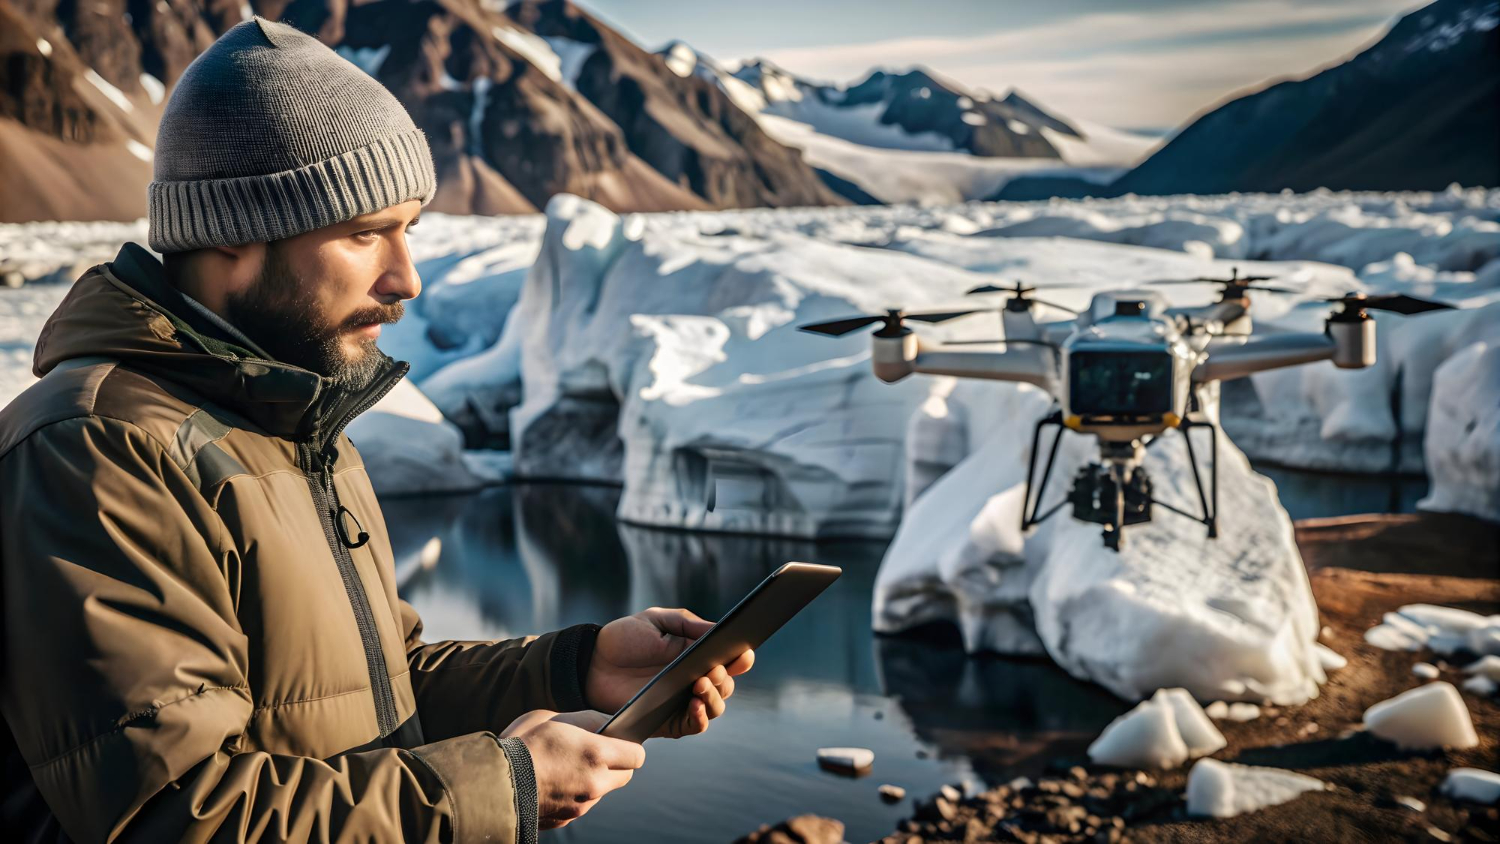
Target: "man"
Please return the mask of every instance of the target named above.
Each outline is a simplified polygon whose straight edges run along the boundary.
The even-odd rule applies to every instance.
[[[630,618],[506,641],[422,643],[418,616],[395,592],[391,550],[378,503],[344,426],[391,389],[407,369],[375,348],[380,331],[421,288],[404,239],[436,187],[426,139],[390,92],[319,42],[287,26],[256,17],[230,30],[184,72],[162,119],[149,198],[149,242],[166,263],[133,242],[80,278],[41,332],[35,355],[36,383],[0,413],[0,600],[4,600],[0,708],[6,722],[0,822],[14,840],[372,840],[535,841],[537,829],[564,825],[630,779],[645,757],[641,746],[595,735],[603,719],[710,624],[685,610],[651,609]],[[704,731],[754,658],[749,652],[698,681],[686,710],[661,732],[672,737]]]

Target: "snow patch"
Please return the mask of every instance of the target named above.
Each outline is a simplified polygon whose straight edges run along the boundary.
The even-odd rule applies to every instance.
[[[128,112],[133,111],[133,105],[125,94],[104,79],[93,68],[88,68],[85,73],[85,78],[123,111]]]
[[[159,79],[148,73],[142,73],[140,76],[140,83],[146,91],[151,102],[154,106],[160,104],[165,97],[166,93],[165,86]]]
[[[547,40],[527,31],[511,26],[494,26],[491,31],[496,39],[520,55],[554,81],[562,82],[563,78],[561,70],[561,59]]]
[[[669,47],[664,56],[664,61],[669,68],[680,77],[688,77],[694,74],[698,66],[698,60],[696,51],[686,44],[677,41]]]

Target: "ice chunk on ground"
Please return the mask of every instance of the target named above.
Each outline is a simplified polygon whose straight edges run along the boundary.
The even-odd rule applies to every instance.
[[[1088,748],[1088,755],[1095,764],[1132,768],[1174,768],[1189,759],[1189,749],[1179,732],[1171,705],[1163,701],[1153,699],[1141,703],[1128,712],[1111,722]]]
[[[1424,679],[1436,679],[1439,675],[1439,671],[1436,666],[1429,663],[1420,662],[1413,665],[1412,672],[1415,676]]]
[[[1413,797],[1407,796],[1397,796],[1393,798],[1393,802],[1418,813],[1425,812],[1427,807],[1424,802]]]
[[[1500,683],[1500,656],[1492,655],[1487,655],[1463,668],[1467,674],[1483,676]]]
[[[1500,800],[1500,774],[1480,769],[1466,767],[1451,770],[1445,778],[1440,790],[1444,795],[1453,799],[1485,804],[1493,804]]]
[[[1364,714],[1364,723],[1371,733],[1396,744],[1403,749],[1455,748],[1462,749],[1477,746],[1478,740],[1468,710],[1456,688],[1443,680],[1423,685],[1371,706]]]
[[[1152,699],[1158,703],[1167,703],[1171,708],[1176,726],[1188,750],[1189,756],[1193,758],[1210,754],[1226,746],[1227,742],[1198,703],[1184,688],[1160,689]]]
[[[1487,676],[1479,675],[1466,679],[1462,684],[1463,690],[1472,694],[1483,697],[1493,696],[1500,687],[1500,683]]]
[[[460,433],[411,381],[403,379],[379,402],[348,425],[347,433],[358,449],[375,490],[381,494],[472,491],[490,479],[475,474],[465,457]]]
[[[1261,715],[1261,708],[1255,704],[1244,702],[1237,702],[1231,704],[1228,708],[1227,717],[1231,720],[1243,722],[1258,719]]]
[[[872,767],[874,759],[874,752],[866,748],[844,747],[833,747],[831,748],[818,748],[817,753],[817,758],[820,765],[834,769],[855,772],[863,771]]]
[[[1347,659],[1331,649],[1319,643],[1314,646],[1317,655],[1324,672],[1339,670],[1347,666]]]
[[[1195,764],[1189,773],[1186,794],[1188,814],[1203,817],[1226,818],[1287,802],[1306,792],[1326,790],[1327,786],[1320,780],[1290,771],[1220,762],[1213,759],[1202,759]]]
[[[1365,641],[1384,649],[1414,651],[1427,648],[1444,655],[1465,652],[1483,655],[1500,653],[1500,615],[1486,616],[1456,608],[1422,604],[1401,606],[1396,612],[1384,614],[1381,624],[1366,631]]]

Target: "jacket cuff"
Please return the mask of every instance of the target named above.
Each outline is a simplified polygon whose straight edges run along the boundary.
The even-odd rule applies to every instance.
[[[529,750],[519,737],[496,738],[510,764],[513,787],[515,814],[517,819],[515,844],[535,844],[538,840],[538,794],[533,765]]]
[[[551,693],[555,711],[566,712],[585,710],[590,708],[584,693],[587,674],[600,625],[588,623],[565,628],[557,633],[551,649]]]
[[[518,755],[504,746],[505,741],[520,743],[519,739],[503,740],[488,732],[477,732],[402,751],[412,753],[436,776],[448,798],[454,842],[501,841],[536,843],[537,817],[536,783],[529,755],[524,756],[524,767],[515,761]],[[529,808],[529,815],[521,812],[522,803]],[[503,791],[508,784],[514,798]]]

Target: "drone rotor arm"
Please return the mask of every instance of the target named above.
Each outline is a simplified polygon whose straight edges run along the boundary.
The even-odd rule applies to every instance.
[[[941,346],[934,347],[918,340],[916,356],[911,360],[911,371],[928,374],[1027,383],[1037,386],[1055,395],[1057,379],[1055,357],[1048,355],[1038,355],[1028,348],[998,352],[976,351],[943,351]]]
[[[1214,348],[1207,360],[1199,364],[1193,372],[1193,381],[1198,383],[1236,379],[1262,371],[1333,359],[1338,348],[1334,339],[1325,333],[1295,333],[1254,339],[1242,344]]]

